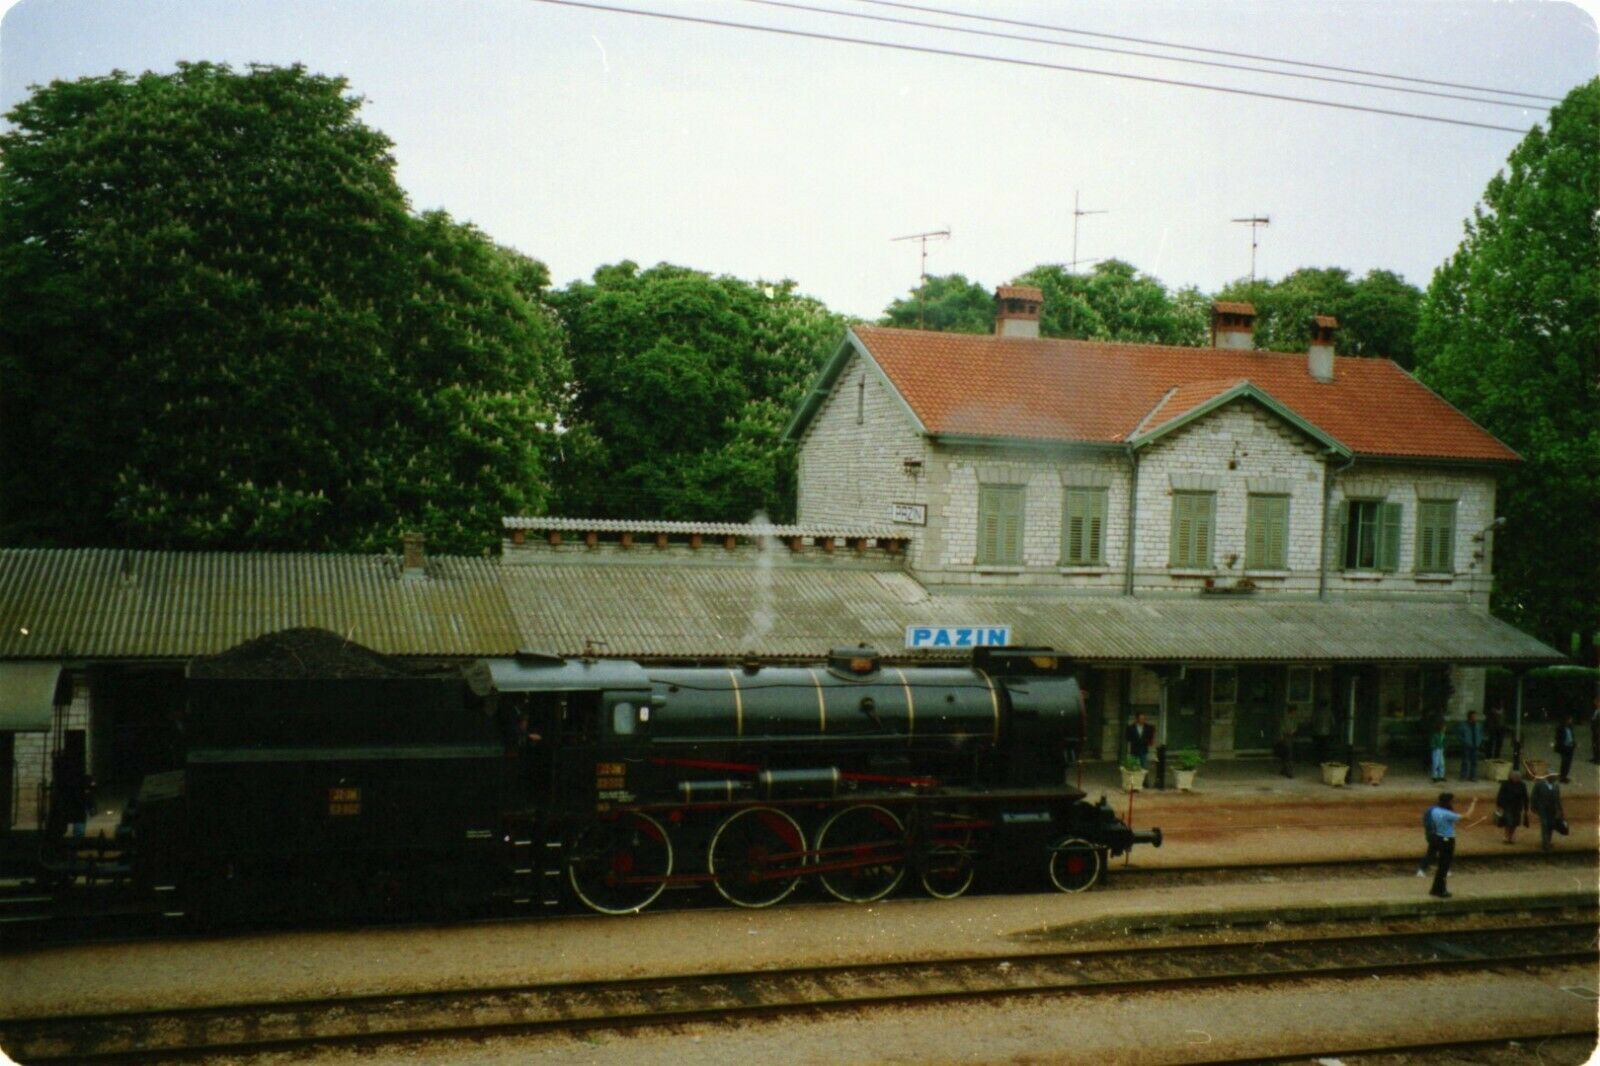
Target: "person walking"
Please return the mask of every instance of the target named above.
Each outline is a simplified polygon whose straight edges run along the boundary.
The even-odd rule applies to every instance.
[[[1500,758],[1506,733],[1504,709],[1501,703],[1497,702],[1491,706],[1487,712],[1484,726],[1489,758],[1496,759]]]
[[[1552,834],[1557,831],[1558,823],[1564,821],[1564,808],[1562,802],[1556,773],[1552,771],[1535,784],[1531,792],[1530,805],[1533,812],[1540,820],[1541,851],[1549,852],[1552,848]]]
[[[1570,768],[1576,748],[1576,742],[1573,727],[1573,716],[1567,713],[1562,719],[1555,732],[1554,749],[1560,756],[1559,780],[1561,784],[1569,783]]]
[[[1502,782],[1496,796],[1497,822],[1503,829],[1504,835],[1503,844],[1514,845],[1514,836],[1519,823],[1525,827],[1529,825],[1529,795],[1527,785],[1522,779],[1520,771],[1512,768],[1506,781]]]
[[[1445,757],[1446,736],[1444,724],[1441,720],[1436,722],[1429,735],[1431,779],[1435,784],[1446,780]]]
[[[1462,818],[1470,815],[1476,804],[1476,799],[1472,800],[1466,812],[1458,814],[1453,810],[1453,793],[1442,793],[1437,804],[1430,812],[1433,825],[1438,865],[1429,894],[1440,899],[1450,898],[1451,894],[1447,889],[1447,880],[1453,860],[1456,841],[1456,823]]]
[[[1137,713],[1133,722],[1126,727],[1125,736],[1128,753],[1138,759],[1143,768],[1148,769],[1149,751],[1154,741],[1154,727],[1148,724],[1143,713]]]
[[[1464,722],[1458,727],[1461,744],[1461,772],[1460,779],[1465,782],[1476,781],[1478,757],[1483,738],[1481,725],[1477,720],[1476,711],[1469,711]]]
[[[1278,739],[1274,747],[1280,761],[1280,773],[1287,778],[1294,778],[1294,767],[1293,763],[1294,743],[1298,728],[1294,710],[1290,709],[1285,711]]]

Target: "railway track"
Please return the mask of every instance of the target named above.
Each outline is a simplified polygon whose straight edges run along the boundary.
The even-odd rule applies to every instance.
[[[1427,975],[1488,966],[1529,970],[1597,961],[1596,918],[1590,914],[1485,924],[1481,915],[1438,915],[1423,930],[1397,924],[1353,934],[1348,927],[1298,927],[1220,941],[1081,947],[997,956],[678,976],[600,983],[502,987],[34,1019],[0,1022],[0,1046],[24,1062],[134,1062],[333,1047],[521,1035],[547,1030],[627,1029],[687,1022],[1026,997],[1161,991],[1187,987],[1234,987],[1312,979],[1361,979],[1381,974]]]

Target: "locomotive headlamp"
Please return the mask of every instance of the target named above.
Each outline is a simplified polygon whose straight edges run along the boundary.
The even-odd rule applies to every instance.
[[[1058,664],[1058,659],[1053,656],[1030,656],[1029,661],[1031,665],[1040,670],[1053,670],[1057,668]]]

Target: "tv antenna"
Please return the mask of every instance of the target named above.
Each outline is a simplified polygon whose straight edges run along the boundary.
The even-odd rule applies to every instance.
[[[1075,189],[1073,214],[1074,218],[1072,245],[1072,256],[1069,266],[1070,271],[1075,273],[1080,262],[1095,262],[1097,259],[1083,261],[1078,259],[1078,237],[1079,219],[1084,216],[1110,213],[1107,209],[1086,210],[1079,207],[1079,192]]]
[[[1258,228],[1270,225],[1270,217],[1264,215],[1242,218],[1236,218],[1231,221],[1235,223],[1250,225],[1251,231],[1251,256],[1250,283],[1254,284],[1256,277],[1256,259],[1258,244]]]
[[[925,327],[922,291],[928,276],[926,268],[929,240],[947,240],[951,238],[951,232],[947,225],[945,229],[914,234],[891,239],[891,242],[915,240],[920,243],[920,261],[918,297],[919,329]]]

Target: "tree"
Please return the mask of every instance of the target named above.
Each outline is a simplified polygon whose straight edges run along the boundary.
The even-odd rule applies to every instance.
[[[906,297],[893,300],[880,321],[881,325],[936,331],[970,333],[992,333],[994,321],[994,297],[992,291],[960,274],[929,276]]]
[[[1412,340],[1422,293],[1392,272],[1374,269],[1361,279],[1352,279],[1348,271],[1341,268],[1301,268],[1279,280],[1236,281],[1219,292],[1218,299],[1248,301],[1256,307],[1255,337],[1258,347],[1280,351],[1304,351],[1310,340],[1314,315],[1332,315],[1339,319],[1339,329],[1335,336],[1335,351],[1342,355],[1388,357],[1409,370],[1413,363]]]
[[[1600,135],[1600,79],[1576,88],[1550,112],[1548,130],[1536,126],[1511,153],[1505,169],[1489,182],[1456,253],[1437,270],[1421,308],[1417,337],[1421,379],[1520,453],[1524,461],[1504,482],[1499,508],[1509,523],[1495,535],[1496,607],[1506,616],[1564,650],[1572,633],[1593,638],[1600,599],[1600,323]]]
[[[395,180],[389,140],[356,119],[360,103],[340,80],[301,69],[183,64],[173,74],[87,78],[37,89],[11,112],[0,154],[0,540],[18,545],[364,550],[395,545],[400,528],[419,529],[444,550],[473,550],[494,544],[498,516],[538,505],[543,497],[542,455],[565,373],[558,326],[540,301],[544,270],[441,215],[413,216]]]
[[[1209,329],[1209,307],[1185,295],[1182,300],[1169,293],[1159,280],[1142,273],[1125,261],[1110,259],[1097,263],[1088,275],[1072,273],[1062,264],[1042,264],[1017,277],[1012,284],[1038,286],[1045,297],[1040,319],[1042,336],[1192,346],[1204,343]]]
[[[793,283],[753,283],[662,263],[645,270],[628,261],[598,269],[590,282],[576,282],[551,297],[567,328],[574,372],[572,405],[558,475],[558,509],[584,516],[743,521],[762,511],[775,520],[788,519],[794,511],[794,454],[780,445],[781,430],[848,323],[815,300],[795,293]]]

